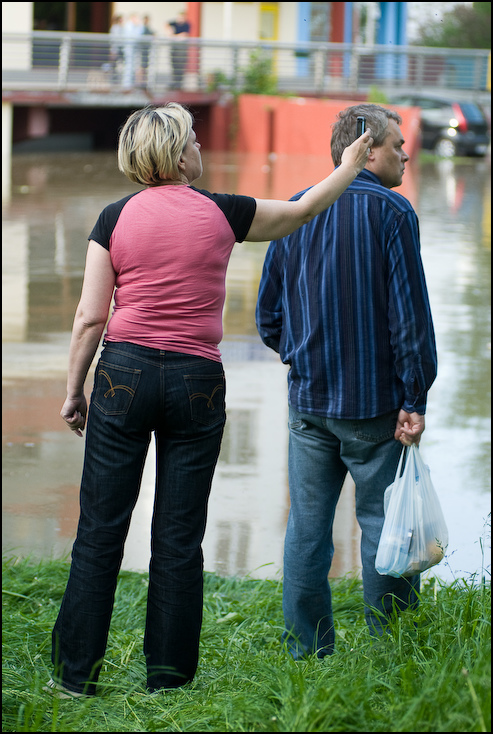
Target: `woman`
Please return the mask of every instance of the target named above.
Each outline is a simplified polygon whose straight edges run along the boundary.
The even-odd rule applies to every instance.
[[[90,236],[82,293],[75,317],[69,356],[67,397],[60,413],[73,432],[82,437],[87,411],[83,385],[107,321],[111,301],[116,286],[114,310],[107,326],[102,354],[97,366],[88,419],[84,463],[80,494],[80,516],[69,579],[53,633],[52,661],[55,669],[49,687],[69,695],[94,694],[105,650],[124,544],[138,493],[151,434],[155,432],[157,464],[144,651],[147,663],[147,686],[150,691],[181,686],[195,676],[202,616],[203,574],[202,546],[208,498],[225,422],[225,383],[218,344],[221,339],[226,267],[235,241],[265,241],[285,236],[332,204],[364,167],[372,140],[368,131],[344,151],[341,166],[294,203],[204,192],[190,186],[202,173],[201,155],[189,112],[174,102],[161,107],[148,107],[132,114],[120,132],[118,165],[131,181],[145,185],[144,189],[104,208]]]

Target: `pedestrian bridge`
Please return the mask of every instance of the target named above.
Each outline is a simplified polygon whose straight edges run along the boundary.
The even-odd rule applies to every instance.
[[[490,51],[476,50],[307,42],[301,43],[230,41],[188,38],[179,42],[169,38],[148,37],[121,40],[117,43],[107,34],[33,31],[28,33],[2,33],[3,54],[2,87],[3,99],[14,102],[35,93],[63,94],[76,105],[120,105],[124,95],[146,95],[149,101],[161,99],[177,89],[198,98],[227,93],[273,93],[353,98],[361,98],[376,90],[389,96],[409,90],[428,90],[437,93],[459,94],[462,98],[489,99],[490,79]]]

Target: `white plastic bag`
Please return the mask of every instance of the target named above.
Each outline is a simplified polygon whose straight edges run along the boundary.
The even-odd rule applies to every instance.
[[[385,519],[376,555],[375,568],[379,574],[397,577],[417,574],[437,564],[443,559],[448,542],[448,532],[437,494],[431,481],[429,468],[423,463],[417,444],[408,448],[404,447],[402,451],[394,482],[385,490],[384,503]],[[406,453],[405,467],[401,477],[401,467]]]

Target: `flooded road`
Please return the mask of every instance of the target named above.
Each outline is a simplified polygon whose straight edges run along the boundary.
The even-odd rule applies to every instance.
[[[78,517],[78,490],[83,458],[83,443],[66,428],[58,414],[64,399],[70,329],[81,286],[88,236],[103,206],[137,190],[119,173],[112,153],[14,155],[12,191],[3,208],[3,548],[6,554],[58,557],[70,553]],[[472,160],[463,162],[434,161],[409,168],[401,192],[413,202],[420,219],[423,258],[436,330],[439,362],[438,378],[430,391],[422,451],[441,501],[451,537],[446,558],[433,572],[447,580],[490,569],[490,259],[490,161]],[[286,367],[261,343],[253,321],[257,290],[267,244],[244,243],[235,247],[228,272],[222,351],[227,380],[228,421],[212,492],[204,550],[206,571],[271,578],[281,575],[283,538],[288,513]],[[204,153],[204,175],[196,185],[210,190],[282,198],[322,178],[333,167],[328,159],[292,156],[268,160],[264,156]],[[125,552],[123,568],[146,570],[149,562],[149,530],[153,499],[154,453],[151,446]],[[348,480],[336,513],[334,577],[359,568],[359,531],[354,516],[354,488]],[[86,396],[90,393],[92,374],[86,384]]]

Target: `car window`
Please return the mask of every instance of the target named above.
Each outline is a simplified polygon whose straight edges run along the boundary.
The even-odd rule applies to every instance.
[[[399,97],[394,100],[394,104],[405,106],[414,106],[414,101],[409,97]]]
[[[484,116],[480,108],[476,104],[472,103],[462,103],[461,101],[460,106],[462,111],[467,120],[471,122],[484,122]]]
[[[418,101],[420,107],[425,110],[449,110],[450,115],[452,113],[452,109],[450,105],[445,102],[434,100],[424,98]]]

